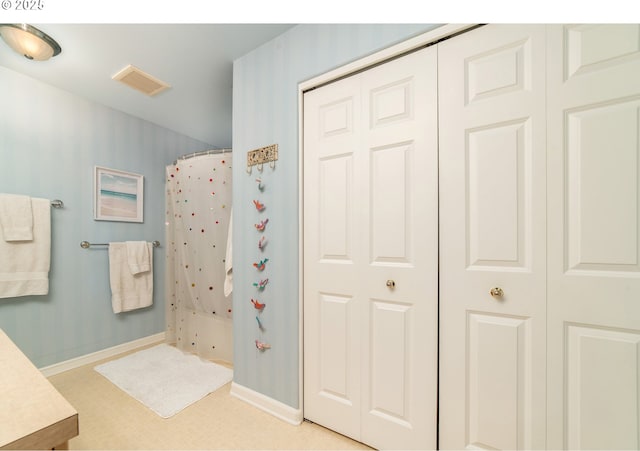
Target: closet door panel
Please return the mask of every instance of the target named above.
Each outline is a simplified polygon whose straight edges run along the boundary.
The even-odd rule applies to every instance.
[[[353,262],[353,245],[351,236],[353,220],[353,156],[348,154],[321,158],[318,162],[319,168],[318,184],[319,192],[319,210],[317,227],[320,233],[318,244],[318,255],[321,261],[348,264]]]
[[[467,362],[469,387],[467,419],[470,443],[475,447],[493,449],[518,449],[518,432],[528,415],[531,406],[527,401],[526,393],[531,390],[532,382],[527,366],[530,364],[531,344],[529,337],[529,321],[523,318],[473,313],[469,313],[467,336],[469,341]]]
[[[567,417],[573,420],[567,424],[567,449],[636,449],[640,430],[638,423],[638,382],[640,374],[640,333],[630,333],[623,330],[607,329],[569,325],[566,330],[567,350],[567,363],[566,367],[568,384],[566,388]],[[603,391],[604,386],[611,389]]]
[[[444,449],[528,449],[545,447],[545,181],[545,35],[543,26],[488,25],[439,44],[440,203],[440,345],[439,446]]]
[[[548,234],[548,447],[554,449],[638,449],[640,445],[640,382],[638,369],[640,326],[640,288],[638,218],[640,194],[638,182],[640,165],[640,25],[605,25],[549,26],[548,54]]]
[[[353,388],[348,383],[349,379],[347,375],[358,370],[351,367],[357,363],[350,351],[354,348],[351,337],[353,333],[352,329],[354,310],[352,297],[319,293],[320,314],[318,331],[321,338],[319,345],[319,395],[351,407],[354,403],[353,394]]]
[[[640,263],[638,251],[638,216],[640,199],[638,195],[638,143],[640,98],[606,105],[590,105],[577,111],[567,111],[566,116],[567,143],[566,148],[567,174],[567,271],[581,270],[638,272]],[[602,158],[602,149],[616,149]]]
[[[304,375],[304,414],[306,418],[321,424],[329,425],[338,432],[360,440],[361,371],[360,334],[360,311],[363,299],[359,285],[352,282],[360,277],[358,267],[362,262],[357,240],[362,225],[357,210],[357,188],[362,182],[356,169],[360,159],[357,149],[360,138],[360,96],[358,81],[350,78],[325,88],[322,92],[314,91],[305,95],[304,127],[305,163],[304,182],[305,222],[304,247]]]
[[[525,225],[530,221],[527,206],[530,202],[531,190],[531,127],[529,121],[518,121],[505,124],[491,124],[490,126],[468,131],[466,159],[465,164],[467,171],[467,210],[465,214],[468,219],[466,245],[468,252],[467,266],[480,270],[492,267],[508,267],[526,270],[530,251],[527,247],[531,240],[530,231]]]
[[[412,179],[412,165],[413,155],[415,151],[413,143],[394,143],[394,144],[371,150],[370,171],[371,223],[369,250],[370,264],[385,265],[391,264],[409,266],[413,265],[412,252],[415,246],[412,231],[410,227],[412,214],[410,201],[412,184],[416,183]]]
[[[436,447],[437,377],[437,312],[438,304],[437,281],[437,202],[438,180],[437,145],[437,49],[431,46],[362,73],[363,151],[364,162],[362,177],[368,190],[363,193],[359,206],[366,220],[361,235],[366,262],[360,281],[368,304],[363,312],[362,333],[362,366],[363,376],[362,435],[366,442],[377,448],[410,449],[428,449]]]
[[[402,424],[406,427],[410,427],[409,405],[412,391],[411,380],[411,356],[407,354],[408,345],[407,341],[411,332],[409,328],[411,311],[409,305],[373,300],[370,305],[371,364],[371,370],[369,410],[377,416],[388,418],[393,422]]]
[[[435,47],[421,50],[304,94],[304,414],[306,418],[378,448],[409,449],[432,449],[436,447],[437,408],[437,310],[438,294],[437,277],[438,253],[437,204],[438,176],[437,153],[437,53]]]

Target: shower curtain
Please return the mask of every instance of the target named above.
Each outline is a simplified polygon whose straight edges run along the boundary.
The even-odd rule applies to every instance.
[[[167,246],[165,287],[166,297],[166,340],[179,348],[199,355],[204,358],[232,362],[232,294],[226,297],[224,293],[225,265],[229,227],[231,217],[232,181],[231,152],[203,155],[179,160],[174,164],[166,167],[166,240]]]

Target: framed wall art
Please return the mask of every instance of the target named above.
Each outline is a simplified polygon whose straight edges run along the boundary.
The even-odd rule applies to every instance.
[[[108,221],[143,222],[143,175],[98,166],[94,167],[94,219]]]

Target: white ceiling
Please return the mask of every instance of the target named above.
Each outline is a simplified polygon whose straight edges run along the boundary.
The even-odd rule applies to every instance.
[[[293,25],[281,24],[49,24],[44,25],[32,24],[56,40],[62,48],[62,53],[46,62],[30,61],[14,52],[0,38],[0,65],[96,102],[162,126],[217,147],[231,147],[232,107],[232,64],[234,60],[289,29]],[[110,78],[129,63],[173,86],[168,90],[151,98]]]

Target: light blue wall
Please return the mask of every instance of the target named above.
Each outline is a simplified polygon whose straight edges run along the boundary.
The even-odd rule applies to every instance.
[[[294,408],[299,408],[299,354],[298,201],[298,83],[434,28],[438,25],[309,25],[296,27],[234,62],[233,119],[234,183],[233,201],[234,207],[233,239],[234,253],[234,378],[236,383],[272,398]],[[279,144],[279,159],[274,170],[265,165],[262,175],[255,168],[250,176],[245,170],[246,152],[269,144]],[[260,235],[252,225],[264,218],[270,219],[265,234],[269,242],[263,254],[256,248]],[[251,298],[256,296],[267,305],[260,317],[266,331],[259,331]],[[252,263],[265,257],[270,259],[264,274],[256,273]],[[257,293],[252,284],[261,277],[268,277],[270,281],[263,293]],[[253,342],[259,337],[273,346],[268,350],[260,353]],[[259,198],[266,206],[264,213],[258,213],[251,202]],[[259,193],[254,179],[261,175],[265,185],[265,193]]]
[[[49,295],[0,299],[0,326],[32,361],[39,368],[164,331],[164,247],[154,251],[154,305],[147,309],[116,315],[111,311],[107,249],[103,248],[81,249],[79,243],[83,240],[98,242],[133,240],[164,240],[164,168],[180,155],[206,149],[211,146],[117,111],[101,106],[7,69],[0,68],[0,192],[64,200],[65,209],[52,209],[52,252]],[[144,174],[144,224],[93,221],[93,169],[96,165]]]

